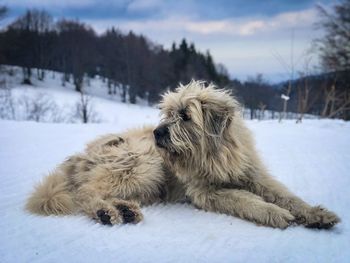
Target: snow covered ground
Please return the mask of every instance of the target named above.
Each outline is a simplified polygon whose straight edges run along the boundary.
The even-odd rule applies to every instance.
[[[282,231],[256,225],[233,217],[196,210],[189,205],[156,205],[143,208],[145,220],[137,225],[105,226],[98,224],[84,216],[46,217],[30,215],[23,208],[27,196],[33,190],[33,185],[67,156],[83,149],[84,144],[98,135],[111,132],[118,132],[130,127],[158,121],[157,110],[138,107],[118,106],[120,111],[112,113],[114,122],[109,124],[53,124],[28,122],[0,121],[0,262],[349,262],[350,254],[350,231],[349,226],[350,210],[350,123],[339,121],[330,121],[306,120],[302,125],[297,125],[292,121],[286,121],[281,124],[274,121],[248,122],[255,135],[258,149],[272,173],[293,191],[311,204],[322,204],[334,211],[342,218],[342,223],[330,231],[313,230],[300,227],[292,227]]]

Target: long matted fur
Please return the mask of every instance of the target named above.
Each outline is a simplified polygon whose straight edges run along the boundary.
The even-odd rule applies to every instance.
[[[67,214],[82,212],[104,224],[136,223],[143,219],[140,206],[160,202],[176,202],[189,201],[196,207],[210,211],[228,214],[252,221],[258,224],[274,227],[285,228],[292,223],[302,224],[308,227],[329,228],[341,221],[335,214],[319,206],[312,207],[290,192],[280,183],[270,176],[256,153],[252,137],[241,117],[239,104],[229,92],[217,89],[212,85],[206,86],[203,82],[193,81],[185,86],[181,86],[174,92],[166,92],[160,105],[163,118],[161,123],[156,129],[149,127],[131,130],[121,134],[104,136],[88,144],[84,152],[69,158],[39,184],[27,203],[27,209],[34,213],[47,215],[52,214]]]

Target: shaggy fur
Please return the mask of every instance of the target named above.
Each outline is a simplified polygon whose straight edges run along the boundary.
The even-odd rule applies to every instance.
[[[82,212],[104,224],[136,223],[143,219],[140,206],[160,202],[179,202],[188,201],[197,207],[205,210],[232,215],[263,225],[280,228],[285,228],[294,223],[316,228],[330,228],[341,220],[334,214],[319,206],[313,207],[291,193],[280,183],[270,176],[257,155],[252,138],[241,117],[239,104],[227,91],[217,89],[211,85],[207,86],[203,83],[194,81],[187,85],[179,87],[176,91],[165,94],[160,105],[163,120],[157,128],[149,127],[129,131],[121,134],[104,136],[90,143],[83,153],[70,157],[40,184],[27,203],[28,211],[39,214],[66,214]]]

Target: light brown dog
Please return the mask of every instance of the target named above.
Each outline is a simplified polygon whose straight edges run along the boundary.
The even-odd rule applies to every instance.
[[[228,214],[252,221],[258,224],[286,229],[291,223],[303,224],[308,227],[330,228],[341,220],[334,214],[318,206],[312,207],[288,191],[285,187],[270,176],[257,155],[251,134],[242,121],[239,104],[227,91],[217,89],[212,85],[207,86],[202,82],[193,81],[187,85],[179,87],[176,91],[165,94],[160,105],[163,119],[158,128],[148,127],[132,130],[116,135],[108,135],[91,142],[82,154],[71,156],[40,184],[27,203],[28,211],[39,214],[66,214],[82,212],[104,224],[136,223],[143,219],[140,206],[160,202],[176,202],[189,201],[197,207],[209,211]]]

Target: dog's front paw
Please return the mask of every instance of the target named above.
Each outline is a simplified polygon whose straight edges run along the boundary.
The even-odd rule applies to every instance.
[[[106,211],[102,209],[101,209],[96,212],[97,217],[100,219],[100,220],[102,224],[111,225],[111,221],[110,220],[111,216]]]
[[[269,214],[269,220],[268,224],[273,227],[283,229],[285,229],[289,226],[293,224],[295,220],[295,218],[289,211],[279,207],[273,206],[268,210]]]
[[[119,224],[123,222],[123,220],[118,210],[113,208],[105,209],[107,208],[103,208],[98,210],[97,210],[96,214],[98,221],[104,225],[110,225]]]
[[[329,229],[333,227],[335,225],[340,222],[340,218],[334,213],[323,208],[319,206],[316,206],[311,209],[305,217],[305,226],[309,228],[325,229]]]
[[[120,212],[123,218],[123,222],[126,223],[131,223],[135,222],[136,216],[135,212],[132,211],[128,206],[124,205],[117,205],[116,207]]]
[[[123,221],[123,223],[135,223],[135,224],[139,222],[143,219],[143,216],[138,205],[136,203],[127,201],[115,201],[113,203],[116,208],[121,216]]]

